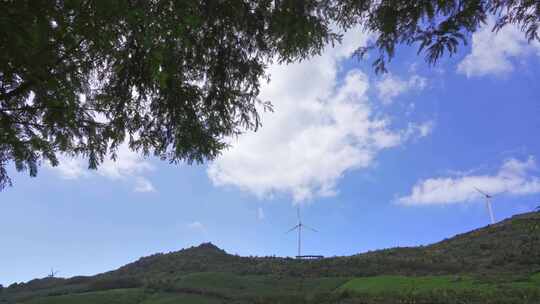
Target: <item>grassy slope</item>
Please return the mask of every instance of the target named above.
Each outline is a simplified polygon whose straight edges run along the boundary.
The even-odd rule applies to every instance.
[[[139,304],[176,304],[180,303],[199,304],[219,304],[223,302],[219,299],[199,295],[176,293],[158,293],[149,297]]]
[[[179,303],[202,304],[214,304],[223,303],[218,299],[199,295],[176,293],[148,293],[141,289],[116,289],[107,291],[91,292],[75,294],[37,298],[24,302],[26,304],[94,304],[98,303],[117,304],[166,304]]]
[[[87,304],[103,303],[112,304],[117,304],[140,303],[146,297],[142,289],[118,289],[99,292],[93,292],[56,296],[52,296],[32,299],[24,303],[33,304],[72,304],[70,303]]]
[[[341,295],[340,303],[357,303],[355,299],[362,299],[362,304],[401,303],[434,304],[438,303],[443,304],[536,304],[540,303],[540,273],[536,273],[525,280],[518,281],[496,282],[480,281],[471,277],[441,276],[408,277],[400,276],[381,276],[352,279],[340,287],[338,291]],[[350,298],[351,302],[345,301]]]
[[[394,276],[382,276],[359,278],[351,279],[340,287],[338,291],[350,291],[362,294],[371,294],[392,293],[399,294],[413,292],[422,293],[437,290],[472,291],[479,293],[496,294],[499,288],[517,289],[540,288],[540,273],[531,276],[529,279],[516,282],[509,282],[499,283],[479,281],[470,277],[448,276],[430,276],[416,277]]]
[[[221,303],[226,302],[251,303],[257,299],[268,298],[274,298],[292,299],[301,294],[311,298],[320,293],[331,293],[348,280],[347,278],[303,278],[283,277],[268,275],[237,275],[229,273],[215,272],[201,272],[180,276],[173,280],[167,280],[146,288],[115,289],[102,291],[73,293],[65,295],[53,296],[46,296],[42,294],[37,297],[23,297],[16,301],[17,303],[40,304],[58,303],[62,304],[77,303],[110,303],[114,304],[133,303],[147,304],[160,303]]]
[[[240,276],[228,273],[220,273],[207,272],[190,274],[180,278],[176,284],[180,288],[190,288],[207,290],[221,294],[233,294],[237,297],[270,296],[275,294],[290,295],[295,295],[302,289],[308,294],[318,292],[332,292],[348,280],[345,278],[317,278],[301,279],[290,277],[281,277],[269,275],[252,275]]]
[[[531,298],[531,295],[540,295],[540,273],[533,275],[527,281],[498,284],[481,282],[468,277],[438,276],[413,277],[395,276],[380,276],[338,281],[330,279],[320,281],[304,282],[304,288],[313,292],[325,290],[334,296],[319,298],[313,296],[293,297],[299,290],[299,281],[283,280],[277,277],[251,276],[235,276],[219,273],[200,273],[186,276],[179,285],[183,288],[190,288],[202,290],[209,288],[215,292],[235,296],[225,299],[210,295],[191,294],[179,292],[154,292],[137,288],[113,290],[37,298],[24,302],[26,304],[94,304],[98,303],[119,304],[157,304],[182,303],[201,304],[234,303],[298,303],[302,301],[309,303],[332,303],[339,300],[356,304],[355,297],[344,297],[339,294],[351,292],[362,299],[363,303],[394,303],[414,300],[423,303],[422,299],[430,302],[434,292],[439,300],[447,298],[458,301],[472,301],[463,303],[536,303],[540,298]],[[536,293],[527,293],[525,289],[536,289]]]

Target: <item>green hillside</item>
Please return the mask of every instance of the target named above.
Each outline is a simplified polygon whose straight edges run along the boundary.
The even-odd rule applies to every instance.
[[[451,238],[428,246],[386,249],[345,257],[335,257],[309,261],[275,257],[242,257],[229,254],[209,243],[171,253],[150,255],[113,271],[90,277],[56,278],[37,279],[21,284],[15,284],[0,291],[0,303],[66,303],[138,303],[142,304],[165,303],[447,303],[540,303],[540,213],[534,212],[519,215],[498,223]]]

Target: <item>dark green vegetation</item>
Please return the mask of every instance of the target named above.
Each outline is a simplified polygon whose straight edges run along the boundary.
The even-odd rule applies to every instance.
[[[119,145],[127,141],[131,149],[174,162],[182,161],[199,162],[214,158],[227,146],[226,137],[259,127],[259,112],[270,105],[257,99],[260,83],[266,79],[265,67],[273,61],[288,62],[305,59],[318,53],[327,45],[339,42],[339,33],[352,27],[360,27],[373,34],[372,44],[359,47],[356,53],[360,56],[372,50],[376,53],[374,64],[376,71],[383,72],[400,44],[415,45],[431,64],[445,54],[453,54],[493,14],[496,18],[495,31],[508,24],[516,24],[530,41],[539,40],[540,6],[539,1],[495,0],[358,0],[340,1],[318,0],[255,0],[223,1],[219,0],[103,1],[68,0],[59,1],[0,0],[0,190],[11,183],[7,170],[8,164],[13,163],[18,171],[26,170],[34,177],[43,160],[57,166],[59,153],[88,158],[90,168],[95,168],[107,157],[114,158]]]
[[[540,213],[534,212],[515,216],[500,223],[466,233],[432,245],[421,247],[385,249],[347,257],[334,257],[310,261],[301,261],[288,258],[266,257],[243,257],[231,255],[209,243],[171,253],[148,256],[113,271],[91,277],[55,278],[51,277],[33,280],[23,284],[14,284],[0,291],[0,303],[59,304],[84,303],[152,304],[163,303],[444,303],[540,303]]]

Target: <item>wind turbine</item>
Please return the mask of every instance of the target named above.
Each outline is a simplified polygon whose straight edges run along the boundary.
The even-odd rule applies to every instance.
[[[49,275],[47,276],[50,278],[54,278],[58,272],[59,271],[55,271],[52,267],[51,270],[51,271]]]
[[[493,195],[488,194],[479,189],[475,187],[474,188],[485,198],[486,202],[486,205],[490,216],[491,224],[494,224],[495,222],[491,204],[491,200],[493,197]]]
[[[305,228],[306,228],[315,232],[319,232],[313,228],[310,227],[305,225],[301,222],[300,212],[300,208],[298,206],[297,213],[298,224],[296,225],[286,232],[287,233],[288,233],[296,229],[298,229],[298,253],[297,258],[302,258],[301,251],[301,239],[302,229]]]

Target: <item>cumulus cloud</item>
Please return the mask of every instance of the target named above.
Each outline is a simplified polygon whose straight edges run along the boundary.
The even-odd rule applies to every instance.
[[[340,72],[340,63],[351,55],[357,45],[367,42],[368,36],[359,30],[346,33],[342,44],[334,48],[329,47],[323,54],[308,61],[287,65],[272,65],[269,69],[272,81],[261,88],[261,100],[269,100],[274,104],[275,112],[263,114],[263,127],[257,133],[246,133],[231,141],[232,147],[224,152],[216,161],[209,165],[208,174],[213,184],[221,186],[230,185],[254,194],[260,198],[270,197],[275,193],[284,193],[291,194],[295,202],[301,202],[317,197],[335,195],[337,181],[349,170],[370,167],[379,151],[400,145],[403,141],[407,130],[392,130],[389,118],[375,114],[367,97],[369,80],[366,74],[356,69],[349,70],[344,77],[337,77]]]
[[[505,26],[498,32],[493,32],[492,29],[494,25],[494,19],[490,18],[487,24],[484,26],[472,36],[472,46],[471,53],[466,56],[459,64],[457,68],[458,72],[464,74],[468,77],[490,75],[496,75],[500,76],[513,71],[516,59],[521,56],[530,55],[535,53],[540,57],[540,44],[536,41],[529,44],[523,33],[517,26],[511,25]]]
[[[476,187],[490,194],[494,195],[504,193],[516,195],[522,195],[540,193],[540,178],[531,174],[537,170],[537,165],[535,160],[532,156],[523,161],[512,158],[505,161],[501,166],[496,174],[492,175],[464,175],[457,177],[444,177],[432,178],[420,181],[413,187],[410,195],[399,198],[398,203],[406,205],[418,205],[447,204],[468,202],[479,199],[482,196],[474,189]]]
[[[150,181],[145,178],[141,177],[138,177],[136,180],[134,191],[137,192],[154,192],[155,190],[154,186],[153,185]]]
[[[404,80],[392,74],[388,74],[383,77],[383,79],[377,82],[375,86],[377,90],[377,94],[383,104],[389,104],[393,102],[394,98],[407,92],[411,90],[422,90],[426,87],[427,79],[418,75],[413,75],[408,79]]]
[[[97,171],[91,171],[87,169],[87,161],[80,158],[74,158],[64,155],[59,157],[60,164],[56,167],[48,166],[51,170],[59,174],[61,178],[74,180],[82,177],[86,177],[98,175],[113,180],[127,180],[135,177],[135,191],[140,192],[150,192],[155,190],[151,182],[141,176],[145,173],[153,170],[152,165],[141,156],[135,152],[130,150],[126,143],[119,147],[116,160],[107,159],[99,166]]]

